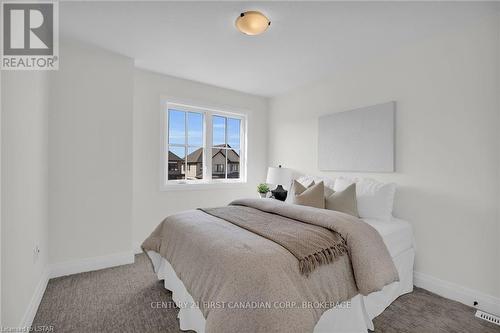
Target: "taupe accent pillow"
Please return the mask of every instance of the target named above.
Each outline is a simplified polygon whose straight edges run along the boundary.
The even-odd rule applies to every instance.
[[[292,190],[294,195],[303,193],[306,189],[314,185],[316,183],[313,181],[307,186],[302,185],[301,183],[294,179],[292,185]]]
[[[359,217],[357,206],[356,193],[356,185],[355,182],[342,191],[335,192],[331,195],[325,199],[325,208],[331,210],[342,212],[356,217]]]
[[[324,184],[322,181],[316,185],[313,181],[307,188],[295,180],[294,179],[293,186],[293,203],[295,204],[314,207],[319,208],[325,208],[324,189]]]
[[[300,194],[308,188],[315,184],[315,183],[314,179],[309,185],[305,187],[299,182],[295,180],[293,180],[291,191],[292,196],[296,193]],[[335,192],[333,189],[325,185],[324,186],[324,197],[326,198],[328,197]]]

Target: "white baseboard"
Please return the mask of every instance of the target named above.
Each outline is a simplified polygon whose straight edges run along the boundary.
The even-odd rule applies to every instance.
[[[29,304],[27,309],[21,320],[19,327],[25,327],[27,328],[31,326],[34,319],[39,306],[48,283],[50,275],[50,270],[48,264],[44,269]]]
[[[126,251],[128,252],[117,253],[103,256],[79,259],[53,264],[50,265],[50,278],[52,278],[74,274],[97,270],[128,264],[134,263],[134,255],[133,251]]]
[[[454,283],[442,280],[420,272],[414,272],[414,282],[415,286],[425,289],[446,298],[457,301],[495,315],[500,315],[500,298],[495,297]],[[473,305],[475,301],[479,302],[477,306]]]

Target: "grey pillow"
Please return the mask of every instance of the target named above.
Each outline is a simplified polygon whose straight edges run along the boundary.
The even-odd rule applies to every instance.
[[[325,199],[325,208],[331,210],[342,212],[356,217],[359,217],[357,206],[356,193],[356,185],[355,182],[342,191],[335,192],[331,195]]]
[[[295,204],[314,207],[319,208],[325,208],[324,189],[324,184],[322,181],[317,184],[313,183],[306,188],[301,184],[294,179],[293,186],[293,203]]]

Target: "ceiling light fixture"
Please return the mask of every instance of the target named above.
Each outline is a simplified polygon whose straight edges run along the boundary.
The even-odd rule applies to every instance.
[[[249,35],[258,35],[263,33],[269,27],[271,23],[265,15],[260,12],[256,11],[247,11],[240,14],[240,15],[236,20],[235,24],[238,30],[243,33]]]

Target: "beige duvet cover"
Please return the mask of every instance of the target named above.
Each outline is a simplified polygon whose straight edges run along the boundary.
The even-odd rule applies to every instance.
[[[334,262],[320,266],[307,276],[301,274],[296,257],[279,244],[229,222],[199,210],[188,211],[170,216],[163,221],[143,243],[143,250],[156,252],[169,261],[180,279],[199,306],[206,319],[206,332],[312,332],[322,313],[332,306],[349,299],[359,293],[365,295],[381,289],[386,285],[398,280],[398,274],[386,247],[377,231],[359,219],[343,213],[315,208],[288,204],[271,199],[245,199],[235,201],[230,204],[251,207],[267,213],[323,227],[339,233],[347,244],[348,254],[338,257]]]

